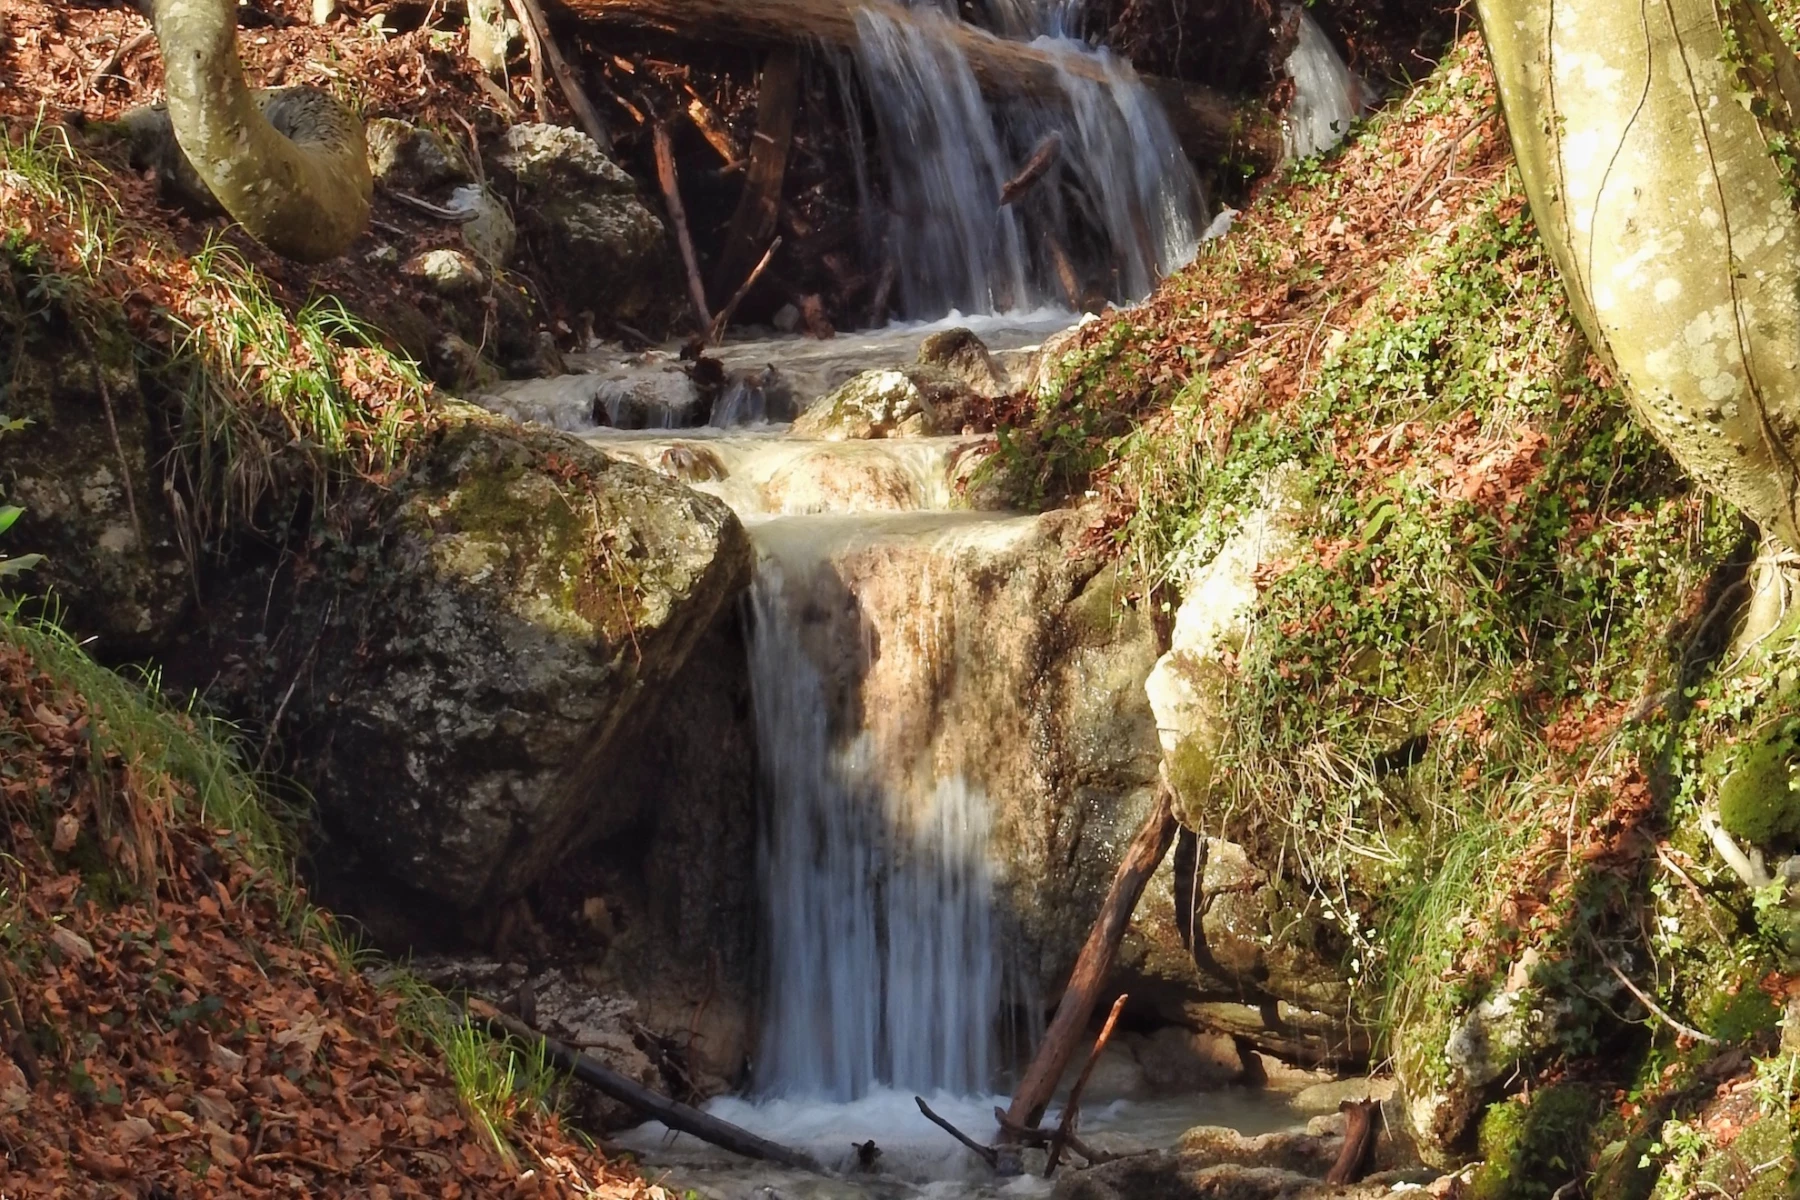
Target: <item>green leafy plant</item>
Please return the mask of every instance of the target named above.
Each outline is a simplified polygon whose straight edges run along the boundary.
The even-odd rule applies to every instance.
[[[15,578],[31,570],[43,561],[43,555],[37,554],[10,556],[0,553],[0,582]],[[5,534],[23,514],[24,510],[18,506],[0,505],[0,535]],[[19,431],[30,422],[0,414],[0,436]]]

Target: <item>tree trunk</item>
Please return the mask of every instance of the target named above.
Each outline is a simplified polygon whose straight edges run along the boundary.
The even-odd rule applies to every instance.
[[[344,253],[368,225],[372,191],[363,126],[356,115],[325,92],[310,88],[291,88],[251,93],[244,81],[236,46],[237,11],[231,0],[154,0],[154,23],[164,59],[168,118],[182,153],[220,205],[255,238],[279,254],[305,262],[325,261]]]
[[[1800,98],[1800,65],[1751,0],[1666,0],[1638,6],[1591,0],[1479,0],[1478,7],[1519,165],[1534,215],[1593,347],[1612,362],[1637,411],[1690,474],[1738,505],[1790,548],[1800,548],[1796,458],[1800,451],[1800,221],[1796,220],[1793,115]]]
[[[907,19],[892,0],[553,0],[571,15],[584,20],[659,30],[691,40],[776,45],[819,45],[841,50],[854,48],[858,40],[856,10],[892,11],[900,21]],[[1147,77],[1144,82],[1166,109],[1173,128],[1190,157],[1211,161],[1230,155],[1264,168],[1276,164],[1281,155],[1280,130],[1260,107],[1245,107],[1202,85]],[[1060,97],[1059,71],[1068,70],[1104,81],[1100,65],[1086,58],[1056,55],[1033,44],[1003,40],[967,24],[955,26],[957,39],[983,89],[993,94]]]

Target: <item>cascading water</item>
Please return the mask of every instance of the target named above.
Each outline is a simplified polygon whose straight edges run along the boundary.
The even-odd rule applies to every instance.
[[[1297,41],[1285,65],[1295,85],[1294,98],[1284,116],[1284,155],[1290,160],[1302,159],[1337,146],[1366,107],[1367,87],[1346,65],[1324,32],[1304,9],[1292,6],[1287,13],[1298,22]]]
[[[751,671],[759,742],[771,803],[762,852],[769,936],[770,988],[757,1082],[764,1093],[846,1101],[863,1097],[878,1085],[925,1091],[977,1092],[988,1084],[994,1064],[993,1027],[1000,999],[986,800],[953,774],[914,787],[905,764],[892,762],[854,714],[857,673],[820,669],[821,651],[861,640],[854,605],[820,603],[821,593],[844,588],[812,537],[759,537],[763,559],[752,595]]]
[[[989,0],[989,17],[1004,36],[1031,40],[1052,65],[1057,94],[989,103],[957,38],[994,35],[961,27],[953,7],[920,0],[901,15],[890,9],[859,11],[857,61],[878,126],[892,209],[885,252],[897,266],[904,311],[927,319],[951,311],[986,313],[1078,304],[1096,295],[1115,300],[1142,298],[1161,277],[1191,260],[1208,216],[1201,188],[1164,113],[1125,61],[1068,36],[1081,12],[1078,0]],[[1000,189],[1052,132],[1064,147],[1050,174],[1016,205],[999,206]]]

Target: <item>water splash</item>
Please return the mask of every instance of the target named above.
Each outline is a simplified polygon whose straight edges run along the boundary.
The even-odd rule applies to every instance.
[[[931,318],[951,309],[982,314],[1142,298],[1162,276],[1190,262],[1208,213],[1200,185],[1163,110],[1124,60],[1069,37],[1082,8],[1076,0],[989,0],[988,19],[1006,36],[1029,40],[1052,64],[1054,95],[986,99],[958,36],[968,36],[954,10],[932,3],[857,12],[857,62],[874,114],[891,202],[886,251],[898,268],[902,310],[911,317]],[[998,205],[1001,188],[1051,133],[1062,137],[1063,153],[1042,181],[1013,206]]]
[[[1298,38],[1285,66],[1295,85],[1295,97],[1284,116],[1284,157],[1289,160],[1303,159],[1336,146],[1366,108],[1367,86],[1348,68],[1324,32],[1304,9],[1290,6],[1289,12],[1298,20]]]

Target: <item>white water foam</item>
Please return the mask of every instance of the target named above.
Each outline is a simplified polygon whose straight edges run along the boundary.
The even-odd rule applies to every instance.
[[[1284,116],[1284,156],[1289,160],[1303,159],[1337,146],[1366,107],[1367,87],[1343,61],[1324,32],[1304,9],[1292,6],[1288,11],[1298,19],[1298,40],[1285,65],[1295,84],[1295,96]]]

